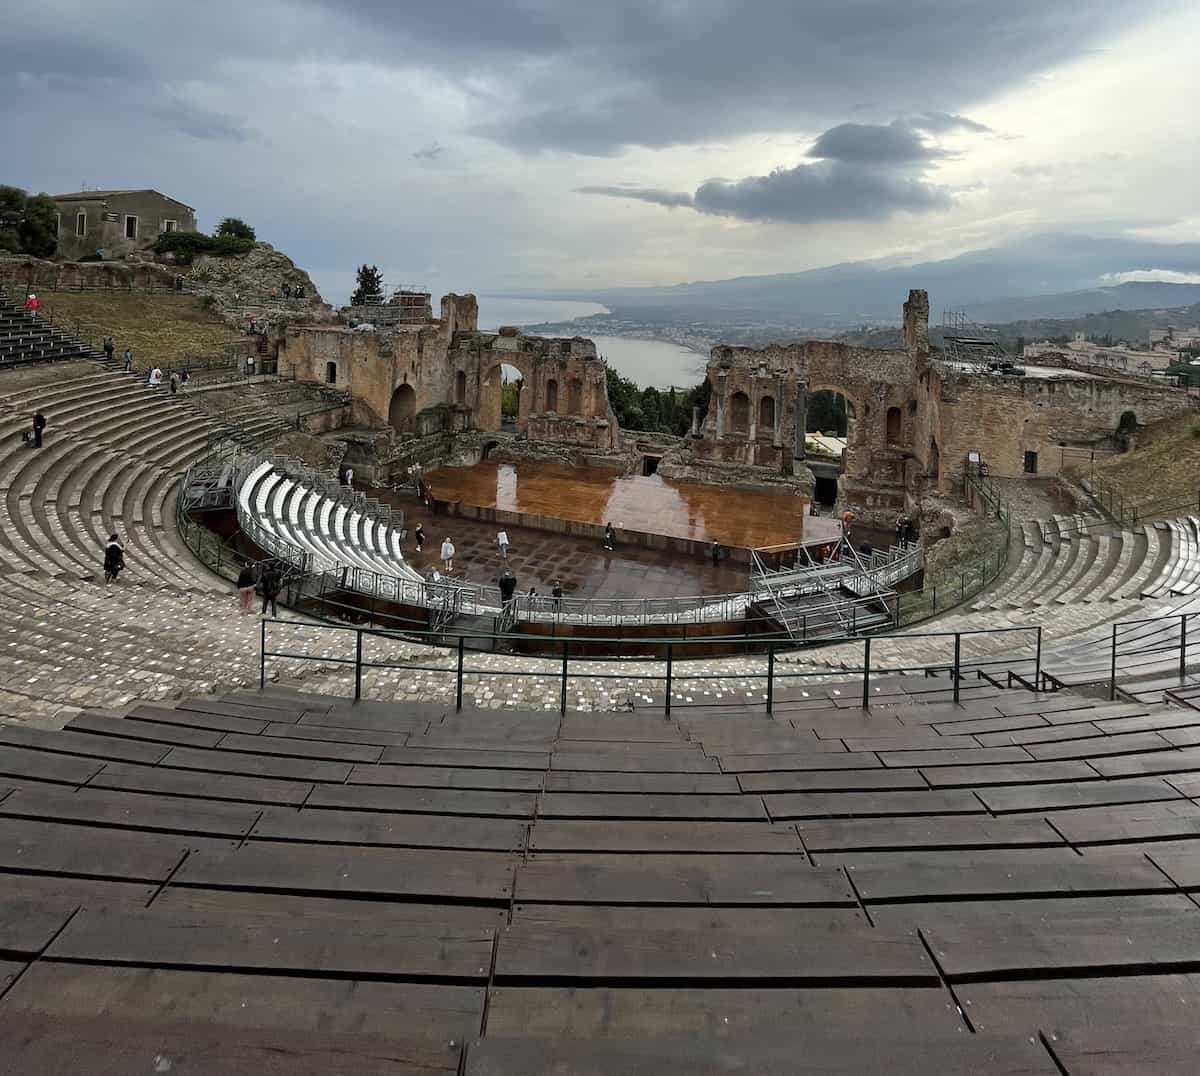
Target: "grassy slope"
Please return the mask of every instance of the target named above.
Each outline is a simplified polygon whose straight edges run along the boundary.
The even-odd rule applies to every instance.
[[[1192,413],[1154,424],[1138,437],[1142,444],[1135,451],[1097,461],[1095,465],[1095,478],[1124,496],[1127,505],[1147,505],[1146,518],[1162,517],[1171,518],[1197,510],[1197,498],[1200,487],[1200,432],[1200,415]],[[1092,469],[1086,465],[1071,469],[1077,478],[1088,478]]]
[[[222,345],[240,336],[192,296],[130,294],[116,292],[82,293],[59,292],[42,295],[43,305],[55,319],[65,318],[67,328],[99,348],[105,335],[113,336],[118,358],[126,346],[133,350],[135,366],[142,370],[151,360],[163,366],[221,356]]]

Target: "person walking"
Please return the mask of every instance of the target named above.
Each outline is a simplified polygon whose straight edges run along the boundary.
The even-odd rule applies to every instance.
[[[503,560],[507,560],[509,544],[509,538],[506,531],[502,529],[497,536],[497,543],[500,555]]]
[[[455,548],[449,536],[447,536],[444,540],[441,546],[441,557],[443,564],[443,568],[446,573],[451,573],[453,570],[453,560],[455,553]]]
[[[895,523],[895,542],[896,546],[900,546],[904,540],[905,522],[905,516],[902,514],[897,516]]]
[[[603,548],[612,551],[615,547],[615,534],[611,522],[605,523],[603,543]]]
[[[721,549],[717,540],[713,539],[710,549],[713,566],[718,566],[721,554]]]
[[[179,384],[179,376],[174,372],[172,372],[169,379],[170,393],[173,396],[177,395]]]
[[[24,307],[25,311],[32,314],[37,314],[40,308],[40,302],[36,294],[31,293],[27,298]]]
[[[103,350],[107,362],[112,362],[114,358],[115,346],[113,339],[110,337],[105,337],[103,344]]]
[[[563,589],[561,580],[557,579],[554,581],[551,593],[554,600],[554,611],[556,615],[560,615],[562,611]]]
[[[425,537],[423,526],[418,522],[414,530],[415,548],[417,553],[422,553]]]
[[[262,605],[261,616],[266,617],[269,605],[272,617],[278,617],[277,598],[282,588],[282,575],[276,563],[269,562],[262,573],[261,580]]]
[[[47,424],[47,418],[39,411],[34,414],[32,420],[32,424],[34,447],[38,448],[42,447],[43,439],[43,432]]]
[[[156,366],[151,369],[149,374],[147,383],[148,387],[156,389],[161,386],[163,375],[161,369]]]
[[[256,574],[254,566],[251,562],[246,562],[240,572],[236,583],[239,599],[239,607],[242,614],[247,615],[252,614],[252,606],[255,593],[256,579]]]
[[[123,353],[123,371],[129,374],[132,370],[133,357],[131,349],[127,347]]]
[[[118,534],[114,533],[109,536],[104,553],[104,576],[106,584],[116,581],[119,573],[125,566],[122,546],[119,540]]]
[[[190,375],[188,370],[185,367],[180,374],[180,388],[186,388],[190,380]]]

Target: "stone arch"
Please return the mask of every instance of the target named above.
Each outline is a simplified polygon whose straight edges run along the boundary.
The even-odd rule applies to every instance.
[[[579,415],[582,410],[582,380],[578,377],[572,377],[568,386],[568,404],[567,413],[571,415]]]
[[[552,378],[546,381],[545,398],[545,411],[557,412],[558,408],[558,388],[557,381]]]
[[[774,396],[764,394],[759,401],[758,420],[758,428],[760,433],[764,431],[770,432],[774,431],[776,411]]]
[[[895,406],[886,409],[885,429],[886,443],[890,445],[898,445],[903,443],[903,419],[901,409]]]
[[[394,391],[389,409],[389,424],[398,432],[402,433],[415,432],[416,395],[413,386],[406,383],[401,385]]]
[[[456,373],[455,384],[455,403],[459,406],[465,406],[466,402],[466,397],[467,379],[465,371],[460,370]]]
[[[534,388],[533,366],[528,357],[518,351],[497,355],[480,382],[479,399],[476,406],[477,428],[483,431],[499,431],[503,426],[502,405],[502,392],[504,380],[504,367],[509,367],[519,375],[522,382],[522,388],[519,395],[519,412],[516,422],[516,429],[521,432],[527,429]]]
[[[745,392],[737,391],[730,398],[730,430],[734,433],[744,434],[748,432],[750,419],[750,401]]]

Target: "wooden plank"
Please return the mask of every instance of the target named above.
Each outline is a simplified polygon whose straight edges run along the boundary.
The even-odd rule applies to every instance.
[[[89,788],[105,788],[231,801],[299,806],[308,796],[314,786],[309,782],[297,782],[149,767],[118,763],[109,763],[87,783]]]
[[[395,712],[387,714],[365,712],[361,713],[331,710],[327,712],[304,712],[297,725],[323,726],[400,733],[419,733],[428,728],[430,722],[439,720],[442,708],[431,705],[428,709],[416,706],[416,713],[408,712],[414,707],[406,707],[405,712]],[[439,716],[433,717],[425,715],[436,710]]]
[[[327,921],[313,915],[301,917],[264,914],[232,920],[222,914],[176,907],[160,908],[156,905],[146,909],[118,908],[80,911],[45,952],[50,959],[249,973],[283,971],[328,975],[451,978],[485,983],[492,958],[493,930],[430,929],[426,925],[391,923],[386,931],[378,930],[367,915],[357,925],[342,919]]]
[[[1000,699],[992,704],[1000,713],[1009,716],[1025,714],[1037,714],[1043,716],[1053,713],[1095,709],[1096,701],[1079,696],[1060,694],[1048,694],[1041,697],[1023,695],[1019,693],[1016,699]]]
[[[1175,886],[1143,857],[1115,858],[1094,861],[1078,857],[1066,849],[1041,849],[1073,856],[1054,863],[1030,855],[1038,849],[1011,850],[985,857],[985,852],[958,852],[953,862],[944,858],[921,859],[934,853],[907,853],[875,866],[858,864],[847,867],[863,902],[927,899],[974,898],[1010,896],[1035,897],[1073,893],[1099,895],[1133,892],[1147,893],[1173,891]]]
[[[1041,728],[981,734],[977,738],[982,745],[998,750],[1007,745],[1027,745],[1060,742],[1100,737],[1104,735],[1096,726],[1089,723],[1075,723],[1062,725],[1047,725]]]
[[[1185,848],[1173,847],[1169,845],[1150,853],[1150,860],[1174,882],[1182,888],[1191,889],[1200,888],[1200,850],[1194,846]]]
[[[257,807],[178,797],[165,797],[89,788],[69,790],[53,786],[20,791],[0,803],[0,816],[38,820],[76,822],[80,824],[136,830],[243,838],[259,814]]]
[[[340,784],[345,781],[351,770],[350,764],[344,762],[292,759],[227,751],[186,748],[171,748],[160,762],[163,767],[211,772],[218,774],[232,774]]]
[[[0,891],[9,897],[38,903],[57,900],[68,900],[79,906],[103,906],[115,903],[130,903],[143,908],[158,889],[158,885],[50,875],[0,872]]]
[[[358,1034],[334,1034],[310,1030],[207,1027],[194,1022],[147,1024],[137,1019],[122,1021],[107,1016],[93,1020],[64,1020],[32,1014],[10,1024],[0,1023],[0,1053],[13,1072],[60,1076],[79,1072],[80,1058],[87,1058],[87,1076],[123,1076],[146,1071],[150,1062],[162,1071],[213,1074],[253,1073],[257,1076],[325,1076],[337,1072],[351,1072],[358,1076],[451,1076],[459,1070],[460,1050],[445,1043]]]
[[[26,969],[27,965],[22,961],[0,959],[0,999],[4,996],[9,987]]]
[[[913,790],[889,792],[793,793],[768,794],[764,798],[771,819],[839,817],[863,817],[897,815],[967,814],[984,812],[984,807],[970,792],[951,790]]]
[[[977,717],[935,724],[934,729],[942,735],[963,735],[970,736],[979,734],[1046,727],[1047,723],[1043,717],[1036,715],[988,717]]]
[[[777,989],[663,988],[650,990],[620,987],[587,989],[505,986],[491,990],[488,1008],[488,1038],[527,1035],[553,1040],[564,1038],[587,1040],[672,1035],[691,1035],[722,1040],[744,1034],[773,1033],[785,1026],[797,1041],[807,1042],[834,1029],[849,1032],[866,1027],[913,1022],[929,1030],[953,1031],[961,1024],[943,992],[930,988],[887,989],[883,988],[781,988]]]
[[[261,733],[267,726],[266,720],[167,708],[143,704],[130,711],[125,720],[146,721],[161,725],[167,724],[179,727],[203,729],[219,732],[236,732],[253,735]]]
[[[1114,807],[1094,808],[1056,812],[1053,816],[1053,826],[1073,844],[1080,845],[1115,843],[1142,840],[1165,840],[1182,837],[1200,837],[1200,807],[1189,801],[1167,801]]]
[[[47,730],[16,725],[0,725],[0,743],[12,746],[84,757],[90,759],[107,759],[142,763],[152,765],[161,760],[169,749],[165,746],[137,741],[116,740],[107,736],[94,736],[86,733],[61,730]]]
[[[1099,739],[1073,740],[1065,742],[1030,745],[1027,749],[1032,756],[1040,760],[1080,758],[1099,758],[1111,755],[1131,754],[1170,748],[1168,741],[1158,734],[1144,732],[1110,736]]]
[[[65,727],[70,730],[136,740],[144,740],[176,745],[202,747],[213,747],[219,740],[222,734],[216,731],[148,721],[130,720],[95,713],[83,712],[71,720]]]
[[[811,852],[847,850],[970,848],[1062,845],[1064,839],[1042,819],[1008,819],[939,817],[935,819],[915,820],[904,818],[855,819],[798,823],[798,830],[806,848]]]
[[[3,818],[0,822],[0,869],[20,870],[149,882],[162,882],[179,862],[188,846],[198,839],[154,834]]]
[[[459,852],[452,856],[436,851],[358,847],[344,848],[253,841],[234,851],[201,851],[190,855],[173,879],[173,885],[273,890],[332,896],[390,896],[408,898],[457,898],[496,902],[510,899],[515,857],[491,852]]]
[[[245,689],[227,693],[219,696],[222,701],[252,705],[262,708],[289,711],[294,709],[297,703],[302,704],[304,712],[325,712],[337,706],[345,706],[344,700],[331,696],[285,688],[273,683],[260,689],[252,690]]]
[[[187,914],[197,913],[232,921],[268,916],[315,917],[325,922],[344,920],[353,929],[369,920],[376,930],[385,932],[397,924],[407,930],[415,924],[433,930],[444,928],[490,930],[508,923],[507,906],[440,902],[364,900],[353,898],[334,898],[274,891],[208,889],[198,887],[177,887],[171,883],[154,900],[154,908],[178,909]]]
[[[1200,967],[1200,908],[1187,915],[1123,916],[1119,921],[1091,920],[1056,920],[1052,922],[1031,924],[1012,920],[973,925],[944,922],[925,928],[925,935],[947,978],[954,982],[1054,973],[1068,975],[1167,972]]]
[[[479,1032],[484,994],[480,987],[431,983],[410,984],[355,980],[321,979],[151,968],[77,965],[44,961],[32,966],[0,1008],[8,1019],[39,1013],[64,1020],[104,1017],[148,1023],[176,1021],[212,1026],[305,1031],[315,1027],[330,1032],[376,1035],[404,1027],[423,1037],[447,1041]]]
[[[880,768],[883,764],[874,753],[801,752],[797,753],[782,753],[771,755],[721,755],[721,767],[724,772],[735,773],[823,770]]]
[[[217,746],[219,750],[273,755],[309,759],[323,759],[359,763],[372,763],[378,760],[384,749],[380,746],[335,743],[294,738],[261,735],[253,736],[236,733],[227,733]]]
[[[405,746],[406,747],[386,747],[379,761],[404,765],[427,765],[453,767],[471,767],[545,770],[549,765],[549,753],[542,751],[485,750],[472,750],[448,748],[424,748]]]
[[[1108,758],[1098,758],[1090,765],[1104,777],[1121,777],[1170,773],[1200,770],[1200,748],[1184,748]]]
[[[308,807],[299,812],[282,808],[268,808],[254,827],[252,836],[258,839],[318,843],[506,851],[521,850],[525,845],[526,825],[522,822],[508,819],[429,815],[405,815],[325,809]]]
[[[928,1076],[932,1073],[983,1074],[990,1076],[1059,1076],[1060,1071],[1035,1038],[1002,1039],[958,1033],[956,1037],[923,1035],[907,1022],[900,1021],[876,1028],[871,1036],[827,1033],[805,1036],[802,1050],[786,1032],[771,1039],[760,1035],[747,1039],[657,1036],[643,1039],[598,1039],[488,1038],[469,1045],[464,1076],[596,1076],[686,1073],[690,1076],[731,1076],[737,1074],[787,1073],[796,1076],[856,1076],[885,1072],[890,1076]]]
[[[665,721],[659,716],[646,715],[630,717],[600,713],[583,716],[572,714],[565,715],[558,731],[559,739],[565,741],[603,741],[614,740],[624,742],[655,743],[673,743],[685,741],[685,735],[677,723]]]
[[[1114,805],[1180,798],[1176,789],[1157,777],[1142,780],[1074,782],[977,789],[977,795],[991,812],[1000,813],[1015,811],[1058,810],[1077,807]]]
[[[844,791],[925,789],[929,786],[919,771],[900,769],[870,769],[864,770],[820,771],[789,771],[777,773],[744,773],[737,776],[737,781],[744,793],[776,792],[825,792]]]
[[[1095,726],[1107,735],[1120,734],[1128,732],[1194,728],[1200,727],[1200,715],[1193,711],[1182,711],[1175,708],[1156,710],[1147,714],[1118,717],[1094,721]],[[1173,742],[1170,737],[1163,737]]]
[[[254,720],[285,722],[294,723],[307,708],[306,704],[296,703],[290,706],[265,706],[245,701],[233,701],[210,697],[192,697],[181,700],[176,706],[178,710],[194,712],[211,716],[231,716]]]
[[[932,986],[938,982],[936,973],[915,933],[895,933],[866,927],[817,936],[708,931],[699,939],[691,931],[610,931],[513,925],[500,931],[494,981],[498,985],[568,980],[666,984],[673,980],[724,982],[771,980],[782,986],[871,986]]]
[[[0,950],[10,957],[34,957],[41,953],[77,911],[78,905],[67,897],[50,898],[34,901],[16,898],[6,893],[0,900]]]
[[[102,768],[103,762],[36,750],[30,750],[8,746],[0,746],[0,776],[74,785],[84,784]]]
[[[876,925],[898,930],[930,927],[946,923],[983,928],[1001,923],[1038,924],[1052,928],[1055,922],[1092,920],[1108,925],[1120,922],[1123,917],[1158,915],[1172,917],[1195,914],[1196,906],[1182,893],[1157,893],[1153,894],[1123,894],[1099,897],[1068,894],[1052,898],[928,901],[873,904],[870,917]]]
[[[978,743],[970,736],[949,737],[923,730],[914,730],[906,734],[864,737],[848,737],[843,739],[849,752],[877,752],[881,753],[896,752],[970,750],[978,747]]]
[[[1014,765],[947,767],[933,767],[920,772],[932,787],[980,787],[992,785],[1038,784],[1061,781],[1096,780],[1097,773],[1087,763],[1080,761],[1043,762]]]
[[[517,903],[513,910],[513,923],[605,931],[616,929],[692,931],[702,934],[711,931],[725,931],[745,934],[752,932],[774,936],[804,933],[814,935],[870,926],[866,917],[858,907],[800,906],[699,906],[677,905],[651,906]]]
[[[538,813],[545,818],[639,819],[714,820],[767,820],[761,802],[757,797],[681,795],[638,795],[547,792],[542,797]]]
[[[835,869],[813,868],[802,854],[686,855],[559,854],[539,853],[530,856],[517,873],[517,895],[522,902],[563,902],[605,904],[851,905],[856,902],[843,874]]]
[[[454,814],[502,818],[533,818],[538,796],[531,793],[371,786],[367,785],[317,785],[306,806],[424,814]]]
[[[532,828],[529,847],[538,852],[599,852],[618,851],[630,853],[677,852],[715,853],[798,852],[803,849],[793,826],[773,826],[762,822],[704,822],[656,821],[646,822],[573,820],[555,821],[542,818]]]
[[[487,769],[472,767],[458,769],[449,767],[426,766],[370,765],[355,765],[347,783],[390,786],[536,792],[541,790],[543,779],[542,772],[529,770]]]
[[[631,753],[617,752],[577,751],[554,751],[550,759],[550,768],[559,771],[594,771],[680,773],[720,773],[720,767],[715,759],[704,756],[698,750],[668,754],[661,753],[645,756]]]
[[[385,746],[402,746],[407,743],[410,734],[406,732],[390,732],[370,730],[346,729],[329,726],[271,723],[263,731],[264,735],[313,740],[334,743],[362,744]]]
[[[1021,747],[993,747],[985,745],[981,747],[946,750],[902,750],[881,752],[880,757],[886,767],[899,767],[971,766],[995,764],[1019,764],[1030,761],[1030,755]]]
[[[741,791],[738,780],[734,775],[716,774],[558,771],[551,770],[545,774],[545,790],[555,792],[670,794],[705,795],[737,794]]]

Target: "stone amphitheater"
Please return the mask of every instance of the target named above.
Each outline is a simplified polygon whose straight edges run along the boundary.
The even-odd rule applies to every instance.
[[[564,714],[555,661],[479,654],[457,707],[451,658],[439,650],[391,639],[355,703],[340,648],[315,620],[289,613],[285,657],[259,688],[260,620],[238,615],[231,580],[200,564],[175,525],[180,476],[230,429],[267,438],[285,427],[268,386],[247,386],[241,409],[217,414],[107,366],[77,342],[0,302],[0,474],[4,474],[3,669],[0,716],[0,1070],[21,1074],[231,1073],[570,1076],[609,1074],[976,1074],[1096,1076],[1193,1073],[1200,1039],[1200,697],[1180,644],[1200,581],[1200,528],[1192,517],[1125,528],[1096,515],[1026,520],[1011,571],[989,591],[932,624],[874,641],[870,676],[862,677],[863,640],[776,656],[782,673],[767,713],[760,658],[709,659],[678,666],[666,714],[658,662],[577,662]],[[386,527],[278,482],[255,510],[325,536],[312,550],[378,572],[394,546]],[[129,571],[117,585],[102,582],[102,547],[113,529],[125,539]],[[34,451],[20,437],[38,409],[49,418],[44,447]],[[953,643],[965,677],[947,677]],[[1109,641],[1120,638],[1115,685]]]

